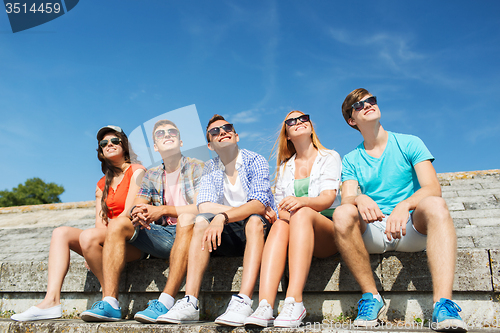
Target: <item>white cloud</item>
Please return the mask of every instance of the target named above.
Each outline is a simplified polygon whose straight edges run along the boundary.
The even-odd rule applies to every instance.
[[[258,121],[260,117],[260,111],[256,109],[250,109],[252,110],[248,110],[240,112],[230,116],[230,119],[233,124],[242,124],[253,123]]]

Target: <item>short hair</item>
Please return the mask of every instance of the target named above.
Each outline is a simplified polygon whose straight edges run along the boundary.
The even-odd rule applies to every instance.
[[[358,88],[349,93],[345,99],[342,105],[342,114],[345,120],[348,124],[350,126],[355,129],[359,131],[359,129],[357,125],[353,125],[349,124],[349,119],[352,118],[352,105],[357,102],[361,100],[361,98],[362,98],[367,95],[371,95],[371,93],[365,89],[363,88]]]
[[[155,137],[154,133],[155,133],[157,128],[161,126],[168,125],[170,125],[176,128],[179,132],[179,141],[180,139],[180,131],[174,122],[171,121],[166,119],[162,119],[164,120],[160,120],[155,123],[152,134],[153,134],[153,142],[155,142]]]
[[[220,120],[225,121],[227,121],[224,117],[218,114],[214,114],[210,120],[209,121],[206,128],[206,136],[207,142],[210,142],[210,134],[208,133],[208,129],[211,124],[215,122]],[[235,129],[234,132],[235,133],[236,133]]]

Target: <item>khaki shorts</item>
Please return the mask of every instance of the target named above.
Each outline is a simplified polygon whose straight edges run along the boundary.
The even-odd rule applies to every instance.
[[[362,236],[367,251],[371,254],[380,254],[388,251],[411,252],[419,252],[426,249],[427,236],[417,231],[413,225],[412,218],[412,214],[410,214],[406,226],[406,235],[401,237],[400,239],[393,239],[389,241],[385,233],[387,216],[381,221],[377,221],[372,223],[367,223],[367,228]]]

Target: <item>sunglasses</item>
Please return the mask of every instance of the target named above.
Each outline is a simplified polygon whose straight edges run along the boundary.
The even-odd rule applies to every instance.
[[[211,128],[208,132],[211,136],[215,137],[219,135],[220,133],[220,129],[223,129],[226,133],[230,132],[234,132],[234,128],[232,124],[224,124],[224,125],[217,127]]]
[[[284,121],[286,125],[290,126],[289,127],[293,126],[297,124],[297,121],[299,121],[302,123],[308,122],[310,120],[310,116],[305,114],[295,118],[290,118]]]
[[[171,137],[177,137],[179,133],[179,131],[178,130],[174,128],[169,128],[171,129],[163,130],[159,130],[154,133],[154,135],[156,139],[160,139],[164,138],[167,133]]]
[[[377,104],[377,100],[375,96],[373,96],[361,101],[359,101],[353,104],[352,107],[355,111],[359,111],[363,109],[364,108],[364,104],[365,102],[370,104],[371,105],[375,105]]]
[[[114,137],[109,140],[108,139],[104,139],[99,142],[99,146],[102,148],[106,147],[110,141],[113,145],[117,145],[120,144],[121,140],[118,138]]]

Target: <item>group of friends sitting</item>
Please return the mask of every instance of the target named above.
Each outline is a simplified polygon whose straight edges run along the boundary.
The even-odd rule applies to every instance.
[[[169,260],[169,276],[160,298],[149,301],[146,309],[135,314],[135,320],[144,323],[187,323],[199,321],[198,299],[204,274],[211,256],[244,256],[240,292],[232,297],[225,312],[214,321],[218,324],[232,326],[255,325],[263,327],[299,327],[306,315],[303,292],[313,257],[324,258],[339,253],[362,290],[354,326],[375,327],[387,310],[386,303],[377,290],[368,255],[390,251],[416,252],[426,250],[433,284],[434,307],[431,327],[438,331],[466,331],[466,326],[457,312],[462,311],[451,299],[456,257],[456,236],[452,218],[442,197],[439,181],[432,165],[433,157],[419,137],[386,131],[380,123],[381,113],[375,96],[361,88],[351,92],[343,102],[342,113],[348,125],[359,131],[365,140],[342,159],[336,151],[325,148],[316,134],[310,115],[294,110],[286,115],[274,147],[277,163],[275,178],[271,179],[268,161],[261,155],[238,147],[239,137],[233,125],[217,114],[209,120],[206,130],[207,147],[218,155],[206,162],[181,155],[181,132],[171,120],[160,120],[153,127],[154,148],[162,157],[162,164],[147,170],[137,162],[126,135],[119,126],[106,126],[97,131],[98,155],[104,175],[96,187],[96,227],[85,230],[65,226],[54,229],[50,245],[47,293],[41,303],[10,318],[19,321],[61,318],[62,314],[60,300],[62,283],[69,267],[70,249],[83,256],[87,266],[100,281],[103,299],[81,314],[83,321],[119,321],[122,317],[118,296],[120,275],[126,263],[150,256]],[[289,282],[281,312],[275,317],[275,307],[278,287],[288,260]],[[251,307],[254,288],[260,274],[259,303],[255,310]],[[174,300],[185,278],[185,297]]]

